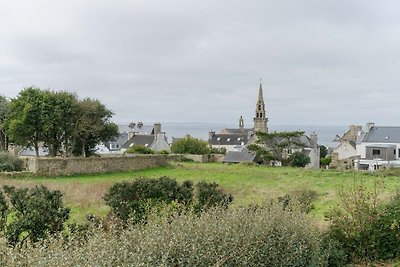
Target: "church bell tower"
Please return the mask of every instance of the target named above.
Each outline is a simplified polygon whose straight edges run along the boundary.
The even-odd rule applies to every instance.
[[[256,107],[254,121],[254,131],[268,132],[267,121],[268,123],[267,113],[266,115],[265,105],[263,97],[262,82],[260,82],[259,93],[258,98],[256,103]]]

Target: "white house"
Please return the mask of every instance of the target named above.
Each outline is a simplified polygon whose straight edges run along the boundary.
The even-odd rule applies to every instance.
[[[375,126],[372,122],[367,125],[367,131],[360,138],[357,142],[356,148],[358,157],[359,157],[355,162],[355,169],[374,170],[381,168],[382,166],[387,167],[400,167],[400,127],[389,126]]]

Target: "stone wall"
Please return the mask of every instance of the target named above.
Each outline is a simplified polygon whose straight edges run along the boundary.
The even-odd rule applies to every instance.
[[[204,155],[186,154],[182,156],[190,159],[191,159],[195,162],[201,163],[218,162],[222,162],[222,159],[223,161],[225,155],[223,154],[218,154]]]
[[[121,172],[163,166],[167,165],[168,161],[177,159],[177,156],[153,155],[129,155],[122,157],[90,158],[38,158],[34,157],[27,159],[27,170],[36,174],[49,176],[66,175],[92,173]]]

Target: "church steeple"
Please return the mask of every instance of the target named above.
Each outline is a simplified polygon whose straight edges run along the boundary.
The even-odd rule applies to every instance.
[[[263,95],[262,83],[260,80],[260,84],[258,98],[256,103],[256,107],[254,121],[254,131],[257,131],[268,132],[267,122],[268,122]]]
[[[242,115],[241,115],[239,119],[239,127],[240,129],[244,129],[244,121]]]

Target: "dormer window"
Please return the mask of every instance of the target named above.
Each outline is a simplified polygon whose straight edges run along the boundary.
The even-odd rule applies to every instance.
[[[227,138],[228,143],[231,139],[229,138]]]

